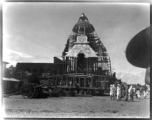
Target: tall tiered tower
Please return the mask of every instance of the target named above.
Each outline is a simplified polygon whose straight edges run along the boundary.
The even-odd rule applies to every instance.
[[[63,58],[64,58],[65,66],[64,71],[67,73],[80,74],[91,75],[95,74],[96,75],[110,75],[111,73],[111,66],[110,57],[109,57],[106,49],[100,39],[96,33],[94,28],[92,24],[91,24],[86,16],[85,16],[83,12],[82,14],[78,21],[75,25],[72,30],[72,34],[70,35],[69,36],[67,41],[66,46],[62,54]]]

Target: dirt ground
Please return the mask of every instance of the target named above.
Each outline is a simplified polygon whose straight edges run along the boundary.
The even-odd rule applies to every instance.
[[[133,102],[129,102],[122,100],[121,101],[111,100],[109,96],[108,95],[104,96],[87,96],[67,97],[56,97],[58,98],[53,97],[42,99],[23,99],[21,95],[15,95],[7,98],[3,98],[3,104],[5,108],[5,117],[8,118],[149,118],[150,116],[150,96],[148,96],[145,100],[142,95],[140,100],[139,100],[135,98]]]

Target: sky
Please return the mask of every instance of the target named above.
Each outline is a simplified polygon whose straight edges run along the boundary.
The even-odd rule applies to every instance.
[[[61,56],[64,49],[67,40],[72,31],[72,29],[77,22],[82,13],[85,13],[90,22],[94,27],[96,32],[103,44],[106,48],[111,60],[111,64],[114,72],[116,72],[121,79],[122,73],[136,75],[143,74],[145,71],[145,69],[135,67],[130,64],[127,60],[125,54],[126,47],[130,40],[139,32],[150,25],[150,8],[149,4],[141,4],[110,3],[101,2],[91,3],[82,3],[66,2],[62,3],[48,2],[49,3],[41,2],[18,2],[14,3],[8,2],[3,3],[3,61],[9,62],[9,65],[13,65],[15,66],[17,62],[34,62],[53,63],[53,56]]]

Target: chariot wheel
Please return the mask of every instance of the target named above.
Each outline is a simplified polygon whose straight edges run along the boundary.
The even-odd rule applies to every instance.
[[[33,84],[30,83],[26,84],[22,86],[20,91],[23,98],[30,98],[34,97],[35,93],[35,88],[34,84]]]
[[[39,94],[43,93],[42,92],[42,90],[41,86],[35,83],[32,83],[35,89],[35,92],[33,97],[36,98],[40,95]]]

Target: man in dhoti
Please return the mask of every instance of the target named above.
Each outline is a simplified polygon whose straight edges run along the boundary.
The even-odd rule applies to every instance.
[[[137,99],[140,99],[140,90],[138,90],[140,89],[136,90],[136,93]]]
[[[117,94],[115,93],[117,93],[117,89],[115,84],[113,84],[113,98],[114,100]]]
[[[128,101],[128,87],[130,86],[126,85],[125,86],[125,100]]]
[[[110,88],[110,97],[112,101],[113,99],[113,85],[111,83]]]
[[[138,85],[136,88],[136,98],[139,99],[140,99],[140,90]]]
[[[146,83],[143,87],[143,90],[144,98],[148,97],[147,96],[147,88]]]
[[[128,100],[130,100],[130,98],[133,102],[133,86],[131,85],[128,90]]]
[[[117,100],[121,101],[120,100],[121,96],[121,87],[119,83],[117,86]]]

